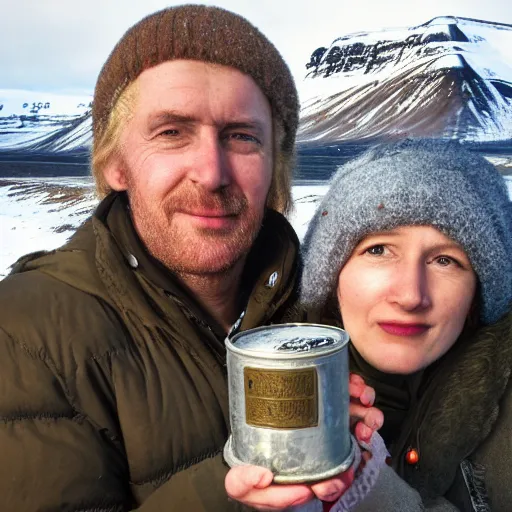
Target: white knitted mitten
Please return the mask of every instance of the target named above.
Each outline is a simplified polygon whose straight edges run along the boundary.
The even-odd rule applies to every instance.
[[[368,494],[377,481],[381,468],[386,465],[386,460],[389,455],[389,453],[382,438],[378,432],[374,432],[372,436],[369,444],[362,442],[359,443],[361,447],[370,452],[372,456],[366,463],[361,473],[357,476],[350,487],[340,498],[332,508],[330,512],[348,512],[354,509]],[[356,470],[359,465],[361,456],[360,450],[357,450],[360,459],[354,463]]]
[[[386,459],[389,455],[388,451],[382,438],[377,432],[374,432],[369,443],[359,442],[361,447],[372,454],[372,457],[366,462],[365,466],[355,479],[350,487],[332,507],[330,512],[349,512],[363,501],[377,481],[381,468],[386,465]],[[322,505],[320,501],[316,499],[304,505],[290,509],[296,512],[322,512]],[[361,449],[357,445],[353,466],[357,470],[361,461]]]

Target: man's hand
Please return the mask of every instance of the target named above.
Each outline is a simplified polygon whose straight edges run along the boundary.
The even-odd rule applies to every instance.
[[[281,510],[288,507],[301,505],[316,497],[322,501],[329,502],[336,501],[350,486],[354,479],[354,467],[347,471],[330,479],[312,484],[294,484],[284,485],[272,484],[273,478],[272,472],[266,468],[249,465],[233,467],[228,473],[225,480],[225,487],[228,495],[232,498],[258,510]],[[382,426],[384,420],[383,413],[373,406],[375,395],[374,389],[366,385],[361,377],[351,373],[349,383],[350,402],[349,411],[352,427],[358,441],[368,442],[372,434]]]
[[[336,501],[350,486],[354,478],[354,472],[353,468],[331,479],[312,484],[290,484],[284,485],[272,484],[274,474],[268,469],[257,466],[248,465],[234,467],[228,473],[225,480],[225,488],[230,497],[255,509],[265,511],[278,511],[288,507],[301,505],[316,497],[323,501]]]

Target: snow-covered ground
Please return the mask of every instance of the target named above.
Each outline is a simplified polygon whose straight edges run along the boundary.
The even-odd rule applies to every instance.
[[[22,255],[30,252],[53,249],[63,244],[74,231],[87,217],[97,202],[94,193],[94,188],[90,178],[26,178],[0,179],[0,279],[6,275],[11,264]],[[326,185],[313,182],[305,182],[293,187],[293,194],[296,207],[290,219],[300,238],[304,235],[309,221],[315,209],[317,201],[328,190]]]
[[[10,265],[21,256],[29,252],[53,249],[63,244],[74,231],[87,217],[97,202],[94,193],[94,189],[91,178],[0,179],[0,280],[8,273]],[[326,182],[310,182],[304,181],[296,184],[293,188],[293,195],[295,206],[294,212],[290,216],[290,220],[300,239],[302,239],[320,198],[326,193],[328,186]],[[509,190],[512,197],[512,176],[505,176]]]
[[[91,178],[18,178],[16,179],[0,179],[0,278],[4,277],[9,267],[17,258],[29,252],[52,249],[62,245],[88,215],[96,203]]]

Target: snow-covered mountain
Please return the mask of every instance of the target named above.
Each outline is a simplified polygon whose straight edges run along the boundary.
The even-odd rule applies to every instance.
[[[298,142],[329,143],[355,141],[387,140],[407,136],[426,136],[445,137],[477,142],[512,140],[512,25],[449,16],[436,18],[416,27],[347,35],[334,40],[330,46],[315,49],[307,66],[309,71],[301,87],[302,108]]]
[[[298,141],[305,147],[347,143],[363,144],[409,136],[447,137],[476,142],[512,141],[512,25],[448,16],[436,18],[418,27],[381,30],[377,32],[352,34],[337,38],[330,46],[316,49],[307,65],[307,77],[299,85],[302,107]],[[0,89],[0,161],[11,158],[10,152],[38,154],[44,159],[49,155],[65,155],[78,153],[84,162],[92,141],[90,112],[92,96],[70,96]]]
[[[74,151],[89,147],[91,142],[91,127],[90,112],[92,104],[92,96],[75,96],[17,90],[0,90],[0,150],[25,150],[59,152]]]

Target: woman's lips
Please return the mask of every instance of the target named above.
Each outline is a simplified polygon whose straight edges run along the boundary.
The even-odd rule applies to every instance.
[[[387,333],[392,335],[399,336],[413,336],[422,334],[428,330],[431,326],[424,324],[408,324],[404,323],[384,322],[380,322],[378,325]]]

